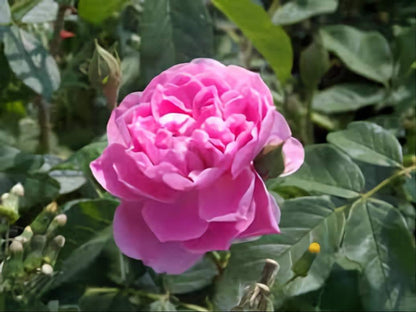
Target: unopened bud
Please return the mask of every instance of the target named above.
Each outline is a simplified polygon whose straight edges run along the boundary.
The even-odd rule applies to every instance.
[[[316,242],[314,242],[309,245],[308,250],[311,253],[319,253],[320,251],[320,244]]]
[[[55,216],[57,212],[58,208],[57,203],[55,202],[51,202],[53,203],[48,204],[44,209],[35,219],[32,223],[31,226],[32,229],[35,234],[44,234],[52,220]]]
[[[52,202],[45,207],[45,211],[51,213],[56,213],[58,208],[58,206],[56,202],[54,201]]]
[[[18,255],[23,254],[23,244],[17,240],[15,240],[10,244],[9,249],[12,255]]]
[[[30,247],[30,251],[26,258],[24,262],[24,266],[27,271],[31,271],[36,269],[40,267],[42,260],[42,254],[46,244],[47,239],[45,235],[34,235],[31,240]]]
[[[61,235],[59,235],[55,237],[54,240],[54,241],[59,248],[62,248],[64,246],[65,242],[65,237]]]
[[[46,275],[52,275],[53,273],[53,267],[49,264],[43,264],[41,268],[41,272]]]
[[[47,230],[47,234],[49,237],[52,236],[58,227],[61,227],[65,225],[67,221],[67,216],[64,214],[60,214],[56,216],[55,216],[51,223],[49,225]]]
[[[16,195],[21,197],[24,196],[24,188],[22,184],[20,183],[18,183],[12,187],[11,192],[12,193]]]
[[[103,91],[103,93],[107,99],[108,106],[111,110],[117,105],[117,101],[118,93],[121,81],[121,74],[120,61],[110,53],[104,49],[98,44],[97,40],[95,40],[95,50],[88,69],[88,75],[90,83],[95,87]]]
[[[31,239],[33,235],[33,232],[30,226],[26,226],[23,231],[19,236],[15,237],[15,241],[16,240],[20,241],[23,245],[27,245],[28,243]]]
[[[264,147],[260,154],[255,158],[254,163],[254,167],[261,177],[265,180],[276,177],[283,173],[285,168],[283,155],[282,150],[282,144],[277,144],[279,145],[270,144]]]
[[[2,202],[8,199],[10,195],[9,193],[3,193],[1,197],[1,200]]]
[[[307,274],[317,255],[320,251],[320,246],[318,243],[314,242],[309,245],[308,250],[306,250],[302,256],[298,261],[294,263],[292,267],[292,271],[297,275],[294,276],[300,276],[305,277]]]
[[[0,217],[3,217],[7,219],[9,223],[14,223],[20,216],[18,211],[19,205],[19,199],[17,195],[13,193],[5,193],[1,195],[0,208]]]
[[[64,245],[65,243],[65,239],[62,235],[58,235],[48,244],[44,253],[43,258],[44,262],[51,264],[54,264],[58,256],[59,252]]]
[[[23,269],[23,255],[24,251],[22,243],[18,241],[14,240],[10,245],[9,247],[10,257],[3,262],[3,266],[1,274],[7,277],[15,278],[23,275],[24,274]]]

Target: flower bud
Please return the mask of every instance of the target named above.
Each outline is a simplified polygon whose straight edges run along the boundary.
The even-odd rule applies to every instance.
[[[12,255],[19,256],[23,256],[23,247],[22,243],[17,240],[14,240],[9,247],[9,250]]]
[[[13,223],[18,220],[20,216],[18,211],[19,205],[19,196],[13,193],[5,193],[1,195],[0,208],[0,217],[3,217],[7,219],[9,223]]]
[[[43,261],[45,262],[53,265],[55,263],[61,249],[63,247],[65,243],[65,239],[62,235],[58,235],[52,241],[51,240],[47,246],[43,256]]]
[[[60,214],[56,216],[55,216],[51,223],[49,225],[47,230],[47,234],[48,236],[52,236],[58,227],[61,227],[65,225],[67,221],[67,216],[64,214]]]
[[[117,101],[118,93],[121,81],[121,74],[120,61],[115,57],[107,51],[100,46],[95,39],[95,50],[88,69],[88,75],[90,83],[95,87],[103,91],[103,93],[107,99],[108,108],[112,109],[117,106]]]
[[[31,240],[30,247],[30,251],[27,256],[24,262],[24,267],[26,271],[32,271],[36,269],[37,268],[39,268],[42,262],[42,254],[46,244],[47,239],[45,235],[34,235]]]
[[[265,147],[264,147],[260,154],[254,159],[254,167],[261,177],[265,180],[276,177],[283,173],[284,169],[284,162],[282,150],[282,144],[276,145],[271,144]]]
[[[22,243],[16,240],[14,240],[9,247],[9,249],[10,257],[4,261],[4,265],[3,267],[2,274],[6,277],[15,278],[23,275],[24,274],[23,269],[23,255],[24,251]]]
[[[46,275],[50,275],[49,276],[53,274],[53,267],[49,264],[43,264],[41,268],[41,272]]]
[[[294,263],[292,267],[292,271],[297,275],[295,276],[300,276],[305,277],[307,274],[311,266],[317,255],[320,251],[320,246],[318,243],[314,242],[309,245],[309,246],[307,251],[305,251],[301,258],[296,262]]]
[[[24,188],[22,184],[21,183],[17,183],[17,184],[13,186],[10,192],[16,195],[21,197],[24,196]]]
[[[26,226],[23,231],[19,236],[15,237],[15,240],[20,241],[23,245],[24,246],[28,245],[33,235],[33,232],[30,226]]]
[[[56,202],[52,202],[44,208],[44,209],[35,219],[32,223],[31,226],[32,229],[35,234],[44,234],[46,231],[51,221],[55,216],[57,212],[57,204]]]

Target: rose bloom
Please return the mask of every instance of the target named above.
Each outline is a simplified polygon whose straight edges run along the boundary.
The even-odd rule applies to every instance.
[[[189,268],[203,256],[205,252],[216,250],[227,250],[235,239],[279,232],[280,212],[274,199],[267,191],[264,183],[254,168],[253,160],[267,144],[282,145],[285,169],[283,175],[291,174],[301,166],[304,156],[302,145],[291,136],[291,132],[283,116],[275,110],[271,94],[259,75],[237,66],[226,66],[212,59],[196,59],[191,62],[174,66],[154,78],[143,92],[130,93],[113,112],[107,126],[108,146],[100,157],[91,163],[91,169],[96,179],[107,191],[122,200],[114,215],[114,240],[123,253],[130,257],[141,260],[156,271],[178,274]]]

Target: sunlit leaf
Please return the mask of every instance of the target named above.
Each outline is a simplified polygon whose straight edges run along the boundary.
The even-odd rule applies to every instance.
[[[250,40],[256,48],[265,58],[269,63],[279,80],[283,82],[287,80],[291,75],[293,56],[292,48],[289,36],[286,33],[281,27],[273,24],[265,11],[260,6],[255,4],[250,0],[241,0],[237,1],[231,0],[213,0],[214,5],[219,9],[232,21],[240,28],[246,37]]]
[[[56,63],[53,58],[42,45],[42,43],[29,33],[15,26],[13,26],[3,32],[4,52],[8,60],[10,67],[15,74],[20,79],[29,87],[39,94],[47,98],[51,97],[53,92],[60,86],[60,74]]]
[[[7,24],[11,22],[11,14],[9,4],[8,5],[8,0],[0,0],[0,25],[3,24]]]
[[[108,0],[104,1],[100,0],[80,0],[78,4],[78,12],[81,17],[87,21],[94,24],[100,24],[103,22],[113,14],[121,9],[126,0]]]
[[[393,57],[388,42],[380,33],[372,31],[368,32],[362,31],[350,26],[344,25],[332,25],[321,28],[320,33],[324,46],[330,51],[336,54],[344,63],[349,69],[367,78],[387,85],[393,73]]]
[[[157,1],[149,0],[145,0],[143,7],[143,17],[141,29],[141,52],[140,54],[142,78],[144,83],[148,83],[151,79],[162,71],[177,63],[188,62],[195,58],[212,56],[213,42],[213,35],[211,22],[207,10],[202,1],[186,0],[177,1],[173,0],[161,0]]]
[[[350,124],[346,130],[330,133],[327,138],[329,142],[335,145],[344,151],[352,157],[361,161],[382,166],[390,166],[401,167],[402,159],[402,153],[401,146],[397,139],[390,132],[375,124],[367,122],[355,122]]]
[[[341,84],[337,84],[329,88],[318,92],[314,95],[312,105],[315,110],[330,114],[331,113],[339,113],[353,111],[366,106],[378,104],[384,100],[386,96],[386,93],[384,89],[375,85],[360,83],[343,83]]]
[[[274,14],[272,18],[273,23],[282,25],[293,24],[316,15],[322,14],[326,14],[334,12],[337,8],[338,4],[338,0],[292,0],[287,2],[277,10]]]
[[[328,144],[319,144],[305,147],[305,161],[300,170],[293,174],[276,181],[284,185],[291,186],[295,186],[310,192],[315,192],[337,196],[345,198],[350,198],[357,197],[364,186],[364,178],[360,169],[349,157]]]

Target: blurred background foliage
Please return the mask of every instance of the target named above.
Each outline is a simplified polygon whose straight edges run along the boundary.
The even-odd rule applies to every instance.
[[[0,0],[0,193],[14,194],[11,187],[20,181],[26,193],[19,197],[17,221],[10,219],[13,204],[3,198],[0,204],[2,274],[0,278],[0,310],[92,311],[117,311],[228,310],[238,305],[248,285],[259,280],[265,258],[275,259],[281,266],[268,296],[275,310],[312,311],[378,310],[411,311],[416,309],[415,263],[416,141],[416,2],[411,0],[44,0]],[[270,235],[254,241],[235,244],[229,252],[211,253],[188,272],[178,276],[158,275],[138,261],[122,256],[112,241],[111,224],[117,201],[95,183],[88,166],[106,146],[105,127],[116,97],[118,103],[128,93],[143,89],[153,77],[168,67],[199,57],[212,57],[226,64],[236,64],[260,73],[270,88],[277,108],[287,119],[293,132],[306,146],[306,164],[293,177],[270,179],[267,183],[282,208],[281,235]],[[119,73],[110,72],[94,82],[91,73],[96,47],[95,41],[120,63]],[[301,277],[295,271],[312,241],[318,241],[322,248]],[[56,261],[46,260],[59,235],[65,238],[65,245],[56,249]],[[44,220],[44,231],[36,226],[53,200],[59,207]],[[59,227],[50,225],[59,214],[65,214],[69,222]],[[29,224],[34,232],[30,236],[24,230]],[[40,258],[34,265],[27,259]]]

